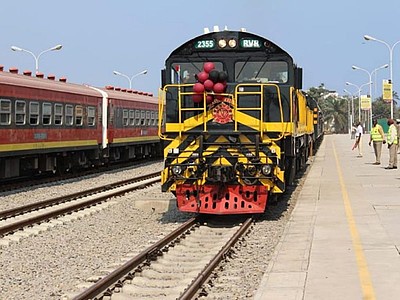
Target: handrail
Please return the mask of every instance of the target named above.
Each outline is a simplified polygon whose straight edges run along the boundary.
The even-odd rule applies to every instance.
[[[234,94],[225,93],[217,94],[231,99],[232,101],[234,120],[234,131],[238,132],[238,127],[237,112],[243,110],[251,110],[260,111],[260,117],[258,127],[262,141],[264,138],[264,95],[263,91],[265,86],[275,87],[277,91],[280,115],[281,130],[277,138],[268,138],[272,141],[277,141],[282,139],[285,135],[285,124],[283,116],[283,108],[282,99],[280,91],[280,87],[276,84],[270,83],[264,83],[260,84],[254,83],[244,83],[236,85]],[[182,113],[185,111],[201,111],[204,113],[198,117],[202,118],[203,128],[204,132],[207,132],[207,117],[208,115],[206,97],[208,93],[203,93],[203,107],[183,107],[183,103],[184,97],[196,94],[195,92],[191,91],[187,92],[182,90],[182,88],[192,86],[195,84],[170,84],[165,86],[159,99],[159,115],[161,116],[166,102],[166,91],[170,88],[176,88],[177,90],[178,122],[179,126],[177,130],[178,132],[179,138],[182,138],[182,134],[184,122]],[[237,102],[238,96],[242,94],[254,94],[260,96],[260,107],[238,107]],[[239,88],[244,86],[257,86],[261,89],[257,91],[239,91]],[[174,140],[169,138],[161,133],[162,123],[162,117],[159,117],[159,138],[166,140]],[[289,97],[290,101],[289,106],[290,111],[292,111],[292,97],[293,88],[290,88],[290,93]],[[292,117],[290,113],[290,122],[293,122]]]

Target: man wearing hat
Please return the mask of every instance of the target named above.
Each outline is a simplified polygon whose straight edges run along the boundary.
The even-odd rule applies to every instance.
[[[398,137],[397,128],[393,119],[388,119],[387,123],[389,126],[388,134],[387,138],[387,142],[389,150],[389,165],[384,169],[397,169],[397,157]]]
[[[377,120],[375,118],[372,123],[373,125],[370,132],[370,138],[369,145],[370,147],[372,142],[375,155],[375,160],[374,165],[380,165],[382,145],[386,143],[385,139],[385,135],[382,126],[378,124]]]

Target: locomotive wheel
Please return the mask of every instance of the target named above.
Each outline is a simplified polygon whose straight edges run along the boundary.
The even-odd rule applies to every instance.
[[[268,195],[268,200],[266,209],[267,208],[270,206],[276,206],[280,200],[281,198],[281,194],[278,194],[269,192]]]
[[[288,157],[285,160],[285,181],[287,185],[292,185],[294,181],[296,173],[296,158]]]

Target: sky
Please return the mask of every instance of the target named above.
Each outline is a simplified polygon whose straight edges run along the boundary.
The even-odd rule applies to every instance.
[[[63,45],[61,50],[44,53],[39,59],[39,70],[46,75],[53,74],[58,78],[66,77],[69,82],[103,87],[107,85],[130,87],[127,78],[113,74],[114,69],[130,77],[148,69],[147,75],[139,75],[132,80],[132,88],[157,95],[160,84],[161,73],[166,59],[175,48],[203,32],[204,27],[211,28],[215,25],[232,30],[244,28],[249,32],[263,36],[285,49],[303,69],[303,90],[324,84],[327,89],[335,91],[342,95],[346,94],[343,88],[358,96],[358,88],[344,84],[350,82],[358,86],[370,82],[368,73],[389,62],[390,52],[388,46],[380,42],[363,40],[366,34],[386,42],[390,47],[400,39],[400,6],[397,0],[378,1],[374,0],[357,1],[353,0],[318,1],[314,0],[213,0],[192,1],[172,0],[122,1],[88,0],[50,1],[15,0],[2,2],[0,24],[0,63],[6,71],[13,66],[21,71],[35,69],[35,59],[29,53],[11,50],[11,45],[26,49],[36,54],[59,44]],[[392,63],[394,90],[400,93],[400,42],[394,49]],[[382,79],[389,79],[389,68],[377,71],[373,78],[372,96],[377,97],[382,94]],[[352,64],[369,71],[352,70]],[[369,92],[367,84],[361,94]]]

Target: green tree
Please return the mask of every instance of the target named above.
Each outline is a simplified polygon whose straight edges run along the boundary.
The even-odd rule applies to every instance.
[[[348,120],[349,116],[348,111],[348,105],[349,103],[347,98],[339,98],[336,92],[325,88],[325,86],[322,82],[318,87],[311,87],[307,92],[309,95],[317,100],[322,111],[326,122],[325,130],[332,131],[338,133],[346,133],[349,127]],[[358,109],[358,105],[355,109]]]
[[[348,108],[348,103],[347,99],[338,97],[328,96],[324,101],[324,115],[325,119],[330,126],[332,130],[337,133],[347,133],[349,126],[348,121],[349,117]]]
[[[391,112],[391,108],[390,103],[383,101],[383,97],[381,96],[373,101],[372,106],[373,117],[378,119],[385,118],[390,118]],[[397,92],[393,92],[393,101],[394,99],[393,106],[393,115],[394,119],[399,118],[400,114],[399,109],[397,105],[399,98]]]

